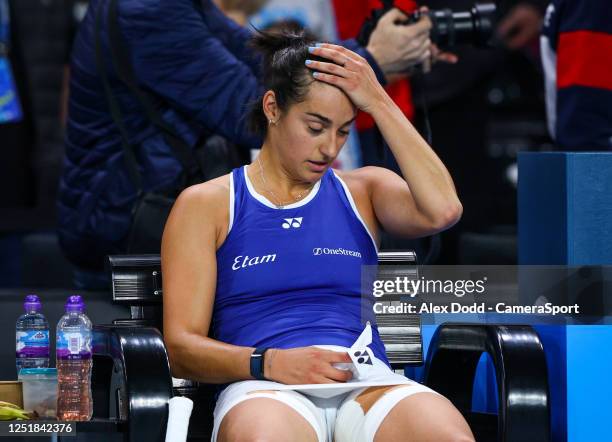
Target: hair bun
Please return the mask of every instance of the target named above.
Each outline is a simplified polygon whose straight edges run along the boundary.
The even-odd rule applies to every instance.
[[[287,23],[275,29],[264,31],[256,29],[256,33],[252,38],[250,44],[253,49],[262,54],[265,60],[265,66],[271,67],[277,64],[275,59],[279,55],[288,55],[286,49],[293,49],[301,52],[308,46],[314,42],[303,28],[297,24],[291,23]]]
[[[265,90],[272,90],[275,94],[277,105],[282,112],[286,112],[291,104],[302,101],[305,97],[309,87],[314,81],[309,69],[305,65],[306,59],[324,60],[309,53],[308,47],[314,45],[316,41],[312,36],[297,23],[283,23],[265,31],[256,30],[250,42],[250,47],[263,56],[262,65],[263,76],[262,81]],[[249,125],[253,132],[264,136],[267,132],[268,121],[262,109],[263,95],[250,104]]]

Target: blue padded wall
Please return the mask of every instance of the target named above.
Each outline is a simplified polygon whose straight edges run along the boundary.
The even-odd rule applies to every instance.
[[[567,265],[612,264],[612,153],[526,153],[519,153],[518,213],[519,217],[519,264],[563,264]],[[566,326],[536,326],[546,349],[550,376],[553,428],[553,441],[582,442],[612,440],[609,425],[612,414],[610,399],[612,395],[612,383],[609,378],[612,371],[612,327],[601,325],[570,325]]]

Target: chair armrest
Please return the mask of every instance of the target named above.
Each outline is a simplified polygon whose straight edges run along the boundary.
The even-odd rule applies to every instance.
[[[496,374],[499,410],[498,411],[497,440],[506,442],[531,441],[550,441],[550,404],[548,382],[548,374],[544,349],[537,333],[531,326],[525,325],[470,324],[464,323],[443,323],[436,331],[432,339],[428,352],[425,370],[425,384],[448,398],[464,414],[471,412],[473,383],[478,362],[483,352],[487,352],[492,359]]]
[[[92,373],[92,391],[94,402],[94,417],[109,417],[110,400],[115,390],[111,381],[114,373],[118,381],[117,402],[118,418],[127,423],[130,441],[164,441],[167,418],[167,402],[172,396],[172,381],[167,353],[160,332],[153,327],[130,327],[106,325],[100,325],[93,328],[93,349],[94,361]]]

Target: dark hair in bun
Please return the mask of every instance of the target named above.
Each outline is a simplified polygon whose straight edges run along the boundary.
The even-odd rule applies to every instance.
[[[308,91],[309,85],[313,82],[312,71],[305,66],[306,59],[325,61],[330,61],[310,54],[308,50],[309,46],[314,46],[316,42],[303,28],[295,24],[287,23],[272,30],[262,31],[258,30],[249,43],[252,48],[263,55],[263,83],[264,91],[272,90],[275,94],[278,107],[283,112],[287,111],[290,105],[297,102],[303,101]],[[262,104],[263,94],[250,105],[249,120],[249,126],[252,131],[264,137],[267,131],[268,121],[263,111]]]

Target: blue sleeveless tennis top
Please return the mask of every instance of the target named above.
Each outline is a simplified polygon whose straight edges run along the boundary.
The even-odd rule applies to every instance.
[[[247,175],[245,167],[234,169],[230,177],[230,213],[229,232],[224,242],[217,252],[217,282],[212,325],[215,339],[239,346],[268,347],[284,349],[322,344],[350,347],[362,332],[367,320],[372,324],[373,339],[370,347],[377,358],[389,365],[375,322],[371,280],[363,285],[371,289],[362,295],[362,265],[377,265],[377,250],[373,239],[360,216],[347,186],[330,168],[303,200],[279,209],[263,196],[256,192]]]

